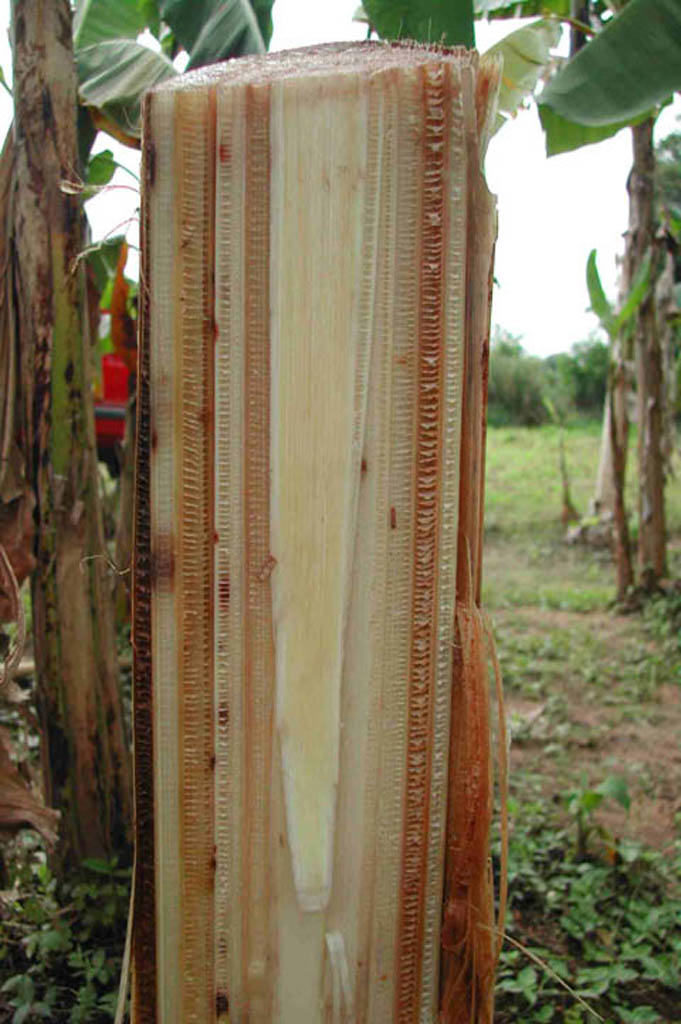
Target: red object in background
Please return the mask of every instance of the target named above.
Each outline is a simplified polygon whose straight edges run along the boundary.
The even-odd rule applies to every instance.
[[[102,397],[95,400],[95,418],[97,446],[99,458],[110,466],[113,470],[118,470],[117,446],[124,439],[126,409],[129,393],[129,371],[124,360],[113,353],[102,356]]]

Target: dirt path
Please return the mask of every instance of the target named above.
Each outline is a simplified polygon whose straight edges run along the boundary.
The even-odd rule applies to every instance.
[[[496,610],[492,615],[506,682],[506,704],[512,727],[511,774],[519,785],[539,786],[545,797],[559,798],[585,778],[588,789],[611,775],[625,778],[632,801],[629,813],[611,800],[597,810],[596,819],[616,836],[642,842],[659,851],[670,847],[681,826],[681,684],[671,676],[663,656],[647,636],[640,619],[633,616],[617,616],[602,612],[580,613],[525,606]]]

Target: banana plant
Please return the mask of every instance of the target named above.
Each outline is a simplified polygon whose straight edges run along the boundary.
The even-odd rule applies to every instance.
[[[630,290],[617,312],[606,296],[598,271],[596,250],[591,250],[587,262],[586,275],[587,287],[591,304],[591,309],[598,318],[601,325],[609,337],[611,344],[615,343],[625,335],[629,335],[632,319],[649,292],[651,284],[652,260],[650,251],[647,252],[638,269]]]
[[[80,121],[81,159],[88,153],[97,130],[104,130],[126,145],[139,148],[141,97],[146,90],[178,73],[172,61],[182,50],[188,57],[187,68],[194,68],[236,56],[265,51],[272,34],[272,0],[176,0],[79,0],[75,12],[73,29],[80,102],[84,110]],[[146,30],[158,41],[161,50],[153,49],[137,38]]]
[[[87,185],[105,185],[115,168],[113,158],[100,154],[88,164],[90,149],[100,127],[127,144],[139,147],[140,128],[139,117],[141,95],[151,86],[178,73],[172,61],[183,50],[191,67],[241,54],[264,51],[270,38],[272,0],[176,0],[79,0],[71,4],[43,4],[46,19],[43,23],[32,6],[16,2],[12,14],[40,38],[32,53],[47,96],[41,109],[51,111],[50,100],[52,85],[60,97],[73,94],[72,59],[77,67],[79,154]],[[78,589],[78,601],[70,600],[64,588],[59,599],[50,597],[51,635],[57,636],[55,621],[61,629],[70,607],[84,609],[77,618],[81,636],[92,635],[98,638],[99,659],[95,668],[83,660],[77,670],[73,668],[76,653],[86,659],[94,645],[66,640],[53,658],[54,643],[42,660],[50,660],[50,685],[72,688],[81,709],[102,708],[99,693],[105,693],[107,706],[114,709],[103,724],[78,730],[76,720],[69,721],[69,697],[54,698],[49,721],[50,735],[54,741],[45,758],[55,755],[70,765],[80,763],[74,755],[80,737],[98,735],[99,759],[106,774],[108,762],[102,752],[109,733],[113,736],[111,747],[120,770],[100,787],[101,804],[107,803],[109,792],[116,793],[100,814],[98,809],[83,814],[78,795],[73,797],[74,814],[63,812],[62,831],[75,855],[91,852],[87,843],[123,843],[126,825],[127,759],[117,707],[115,651],[101,563],[83,558],[81,566],[87,563],[87,586],[96,581],[96,601],[89,590],[86,609]],[[78,276],[72,273],[80,222],[72,196],[62,182],[60,201],[65,200],[72,218],[64,229],[64,216],[56,217],[53,225],[47,212],[33,224],[38,241],[29,252],[25,224],[21,229],[26,288],[21,312],[41,303],[47,311],[56,300],[61,318],[59,331],[48,331],[57,354],[50,365],[47,387],[68,404],[67,415],[60,412],[54,416],[55,447],[62,462],[53,464],[58,477],[66,479],[62,463],[73,455],[79,465],[95,466],[94,429],[88,422],[93,413],[85,390],[79,400],[78,381],[85,376],[81,331],[82,301],[71,294]],[[33,448],[20,449],[17,425],[22,407],[21,376],[11,318],[8,313],[16,301],[16,283],[11,274],[13,264],[10,247],[10,194],[16,210],[16,188],[10,188],[17,153],[13,132],[9,133],[0,163],[0,221],[5,227],[0,253],[6,271],[0,278],[0,379],[4,381],[0,446],[3,456],[0,468],[0,527],[5,521],[30,523],[21,538],[22,549],[9,552],[16,575],[22,578],[34,567],[34,496],[28,483],[23,485]],[[78,551],[100,550],[101,513],[97,488],[79,472],[76,477],[87,490],[87,500],[78,503],[79,536],[87,537],[89,546]],[[26,269],[40,263],[39,281],[61,281],[43,267],[51,259],[51,266],[70,266],[63,283],[46,292],[37,303],[26,282],[34,280]],[[26,57],[22,50],[21,81],[14,95],[33,132],[37,121],[32,111],[26,116]],[[43,171],[53,185],[63,168],[56,169],[52,150],[46,141]],[[64,789],[62,768],[46,761],[46,778],[55,777],[55,787]],[[39,62],[47,47],[46,38],[55,44],[60,58],[42,66]],[[64,101],[65,115],[53,118],[61,131],[72,116],[73,100]],[[52,230],[53,245],[50,251],[40,240],[45,225]],[[66,668],[52,669],[64,652],[73,658]],[[67,377],[59,369],[58,359],[71,359]],[[159,45],[145,46],[143,36],[148,30]],[[44,187],[36,195],[41,203],[54,191]],[[25,48],[26,33],[15,33],[15,44]],[[78,785],[93,781],[82,771],[77,776]],[[45,523],[54,511],[45,498]],[[30,323],[30,317],[15,314],[14,322]],[[74,224],[68,248],[62,239]],[[45,558],[48,574],[57,560]],[[55,530],[46,529],[44,533],[51,544]],[[34,592],[45,590],[42,577]],[[68,31],[61,31],[67,25],[72,31],[72,47]],[[76,383],[65,388],[74,374]],[[71,136],[65,146],[71,153]],[[31,210],[40,208],[32,199]],[[68,167],[79,161],[69,158]],[[70,433],[68,423],[77,425]],[[76,580],[86,575],[84,568]],[[73,632],[58,635],[73,637]]]
[[[622,9],[602,23],[603,27],[553,78],[539,98],[539,112],[546,138],[547,154],[553,155],[610,137],[622,128],[640,123],[654,115],[661,105],[666,104],[681,86],[681,7],[676,0],[631,0]]]
[[[645,254],[638,267],[630,288],[618,311],[609,301],[603,288],[597,266],[596,251],[592,250],[587,260],[586,279],[592,310],[610,339],[610,368],[608,376],[604,433],[610,455],[610,473],[612,480],[612,514],[618,602],[623,603],[628,599],[634,577],[625,498],[625,481],[629,425],[627,406],[628,388],[627,360],[631,355],[637,313],[652,291],[653,261],[650,250]],[[599,516],[604,510],[597,509]]]
[[[474,38],[474,19],[540,18],[538,22],[520,30],[525,36],[512,33],[492,49],[505,57],[504,71],[510,93],[517,91],[534,64],[546,66],[549,61],[540,49],[550,23],[556,33],[561,24],[570,27],[584,45],[553,76],[537,100],[549,156],[608,138],[624,127],[644,120],[681,87],[681,7],[676,0],[631,0],[627,3],[597,0],[582,5],[587,13],[585,22],[573,16],[574,4],[569,0],[458,0],[445,6],[438,0],[364,0],[355,16],[383,38],[412,38],[424,42],[472,46]],[[540,75],[522,93],[522,99],[532,92]],[[506,111],[502,85],[501,111]]]

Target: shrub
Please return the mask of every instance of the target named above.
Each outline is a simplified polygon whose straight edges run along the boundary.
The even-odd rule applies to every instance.
[[[527,354],[518,339],[497,327],[492,340],[490,362],[488,418],[492,426],[537,426],[556,416],[561,420],[577,415],[600,418],[605,398],[609,361],[608,346],[595,337],[575,344],[569,353],[562,353],[543,359]]]
[[[556,403],[560,409],[563,403],[575,411],[583,415],[600,416],[604,405],[609,364],[609,347],[597,338],[591,337],[586,341],[575,343],[569,353],[562,353],[548,357],[545,361],[550,388],[559,396]]]
[[[535,426],[547,421],[549,416],[544,399],[547,393],[547,381],[542,359],[527,354],[517,339],[497,330],[491,349],[488,404],[488,418],[491,425],[496,426],[514,425]]]

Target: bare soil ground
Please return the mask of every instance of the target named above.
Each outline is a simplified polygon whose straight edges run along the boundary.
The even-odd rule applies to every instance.
[[[656,682],[650,665],[639,657],[646,650],[654,660],[655,648],[637,617],[598,612],[587,613],[524,606],[494,612],[496,632],[516,638],[533,637],[545,651],[551,649],[551,640],[558,630],[576,656],[585,645],[596,651],[597,663],[586,674],[576,666],[574,656],[552,674],[550,689],[540,689],[536,696],[529,696],[524,686],[508,686],[505,704],[512,723],[511,768],[512,776],[540,779],[543,795],[559,797],[571,782],[584,775],[592,786],[611,774],[625,778],[632,802],[628,813],[616,803],[599,808],[599,819],[615,836],[635,840],[660,851],[671,847],[681,820],[681,686],[675,681]],[[534,664],[534,671],[541,670],[541,657]]]

